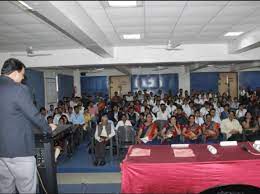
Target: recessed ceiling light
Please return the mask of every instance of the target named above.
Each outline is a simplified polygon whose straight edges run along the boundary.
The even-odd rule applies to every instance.
[[[114,7],[136,7],[137,5],[137,1],[108,1],[109,6]]]
[[[124,34],[123,37],[123,39],[140,39],[141,37],[141,35],[139,34]]]
[[[28,4],[23,1],[17,1],[27,9],[29,10],[33,10],[33,8],[28,5]]]
[[[229,32],[224,35],[225,36],[238,36],[244,33],[242,32]]]

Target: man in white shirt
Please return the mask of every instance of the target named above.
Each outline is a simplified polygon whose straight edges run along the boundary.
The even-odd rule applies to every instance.
[[[50,108],[47,112],[47,116],[53,116],[54,114],[54,105],[52,104],[51,103]]]
[[[129,91],[127,96],[126,94],[126,101],[128,102],[132,102],[133,100],[133,96],[131,92]]]
[[[167,114],[173,115],[177,108],[173,103],[173,101],[170,101],[166,108],[166,111],[169,113]]]
[[[97,165],[103,166],[106,164],[105,159],[105,148],[108,141],[114,136],[115,136],[115,131],[114,127],[113,122],[109,121],[107,115],[103,115],[101,118],[101,122],[96,126],[95,137],[96,142],[95,149],[95,155],[96,159],[94,163],[95,166],[99,166]]]
[[[227,139],[231,140],[240,139],[239,134],[243,133],[242,132],[242,127],[237,119],[235,119],[235,112],[233,111],[229,111],[229,117],[221,121],[221,132],[226,134],[227,138]]]
[[[126,115],[124,114],[122,114],[121,119],[117,124],[115,130],[118,130],[119,127],[124,127],[128,126],[131,127],[132,125],[130,121],[128,120]]]
[[[158,114],[156,113],[160,111],[160,100],[156,100],[156,104],[155,105],[152,109],[152,111],[154,114]]]
[[[199,95],[199,104],[203,105],[205,103],[204,98],[203,96]]]
[[[141,103],[143,101],[144,97],[141,90],[140,89],[137,93],[137,98]]]
[[[241,105],[240,103],[239,108],[240,109],[236,110],[236,116],[238,119],[245,116],[245,115],[247,111],[247,109],[244,109],[244,105],[242,103]]]
[[[210,110],[209,108],[209,104],[206,102],[202,108],[200,109],[200,113],[203,118],[206,114],[208,114]]]
[[[55,114],[53,121],[54,124],[57,125],[59,124],[59,120],[62,114],[62,112],[63,112],[61,107],[58,107],[58,114]]]
[[[181,105],[183,104],[183,102],[181,98],[179,96],[175,102],[178,104]]]
[[[192,113],[192,111],[188,103],[187,99],[186,98],[183,102],[184,104],[182,106],[183,110],[187,116],[188,118]]]
[[[157,111],[157,116],[156,120],[168,120],[170,117],[170,113],[169,115],[168,111],[166,111],[166,107],[165,104],[161,104],[160,107],[161,110],[158,112]]]

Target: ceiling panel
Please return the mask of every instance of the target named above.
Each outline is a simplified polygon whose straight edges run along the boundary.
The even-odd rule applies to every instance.
[[[138,27],[139,26],[135,27],[119,27],[115,30],[119,33],[125,33],[123,34],[128,33],[140,33],[144,31],[144,26]]]
[[[234,15],[230,16],[218,16],[213,19],[210,21],[210,25],[221,25],[234,24],[234,25],[240,21],[241,21],[241,17],[237,15]]]
[[[100,1],[78,1],[78,2],[81,6],[85,8],[98,9],[103,9],[103,6],[102,6]]]
[[[15,26],[7,25],[2,25],[0,29],[0,35],[6,34],[9,33],[19,33],[20,32]]]
[[[253,16],[249,17],[241,19],[240,24],[252,24],[259,25],[260,23],[260,16]]]
[[[25,12],[21,9],[18,9],[18,7],[8,1],[1,1],[0,11],[0,15],[9,14],[19,14]]]
[[[145,37],[148,38],[158,38],[165,37],[169,37],[170,33],[153,33],[149,32],[145,34]]]
[[[257,7],[253,5],[251,6],[233,6],[229,5],[227,6],[221,11],[220,15],[226,16],[230,16],[235,15],[233,16],[238,16],[242,17],[251,13],[257,9]]]
[[[231,31],[243,31],[243,32],[252,30],[253,29],[257,26],[253,24],[245,24],[243,25],[239,24],[241,25],[236,25],[231,27],[230,30]]]
[[[185,5],[186,1],[144,1],[145,6],[156,6],[156,7],[160,6],[165,7],[174,7],[178,6],[183,7]]]
[[[145,23],[148,25],[166,25],[166,24],[174,26],[173,25],[177,22],[177,18],[163,17],[150,17],[145,19]]]
[[[260,6],[260,2],[258,1],[231,1],[230,0],[229,5],[234,6],[238,6],[249,5],[256,6]]]
[[[181,31],[179,32],[185,31],[189,31],[194,32],[199,31],[202,27],[202,25],[176,25],[175,32]]]
[[[214,25],[210,24],[210,25],[205,26],[203,29],[204,32],[211,31],[222,31],[231,27],[233,25],[229,24],[218,24]]]
[[[50,27],[49,27],[46,25],[38,23],[39,24],[28,24],[16,25],[16,28],[22,31],[23,32],[27,32],[29,33],[33,31],[40,32],[52,32],[55,30],[53,29]]]
[[[228,1],[188,1],[187,5],[189,6],[193,6],[191,7],[196,6],[222,6],[228,3]]]
[[[126,26],[131,26],[135,27],[138,26],[142,26],[144,25],[144,21],[137,18],[130,18],[126,20],[125,19],[121,19],[113,20],[113,24],[114,26],[118,26],[122,27],[124,26],[128,27]]]
[[[126,8],[120,9],[116,8],[106,9],[107,14],[112,18],[129,17],[143,17],[144,13],[143,11],[143,7],[139,7],[135,8]]]
[[[184,10],[183,15],[181,16],[185,17],[189,17],[200,16],[200,17],[205,16],[214,16],[218,11],[222,9],[222,6],[187,6]]]
[[[149,32],[169,32],[171,31],[173,27],[170,25],[155,25],[157,26],[153,25],[146,25],[145,28],[146,31]]]
[[[148,17],[175,17],[173,16],[177,17],[179,16],[182,10],[182,7],[147,7],[145,10],[145,16]]]
[[[2,21],[6,23],[15,25],[30,24],[35,24],[39,23],[39,19],[37,19],[34,17],[28,14],[22,13],[24,14],[5,14],[3,17],[3,15],[1,16],[0,14],[1,21]]]
[[[178,20],[178,25],[205,25],[209,21],[211,17],[181,17],[179,21]]]
[[[194,43],[226,42],[233,38],[223,37],[223,33],[231,30],[247,32],[254,29],[260,25],[260,2],[254,1],[159,1],[143,1],[143,6],[132,8],[113,8],[104,6],[102,1],[82,1],[76,2],[70,1],[66,2],[58,2],[65,6],[71,6],[78,3],[100,28],[108,39],[115,45],[121,46],[124,45],[133,45],[166,44],[170,35],[174,35],[173,38],[175,41]],[[9,2],[0,2],[0,51],[7,49],[24,49],[28,45],[32,45],[38,49],[55,48],[70,48],[81,47],[78,44],[53,28]],[[144,38],[140,40],[121,40],[120,35],[127,33],[140,33],[144,35]],[[37,7],[38,1],[32,3]],[[186,4],[184,11],[180,18],[179,17]],[[174,34],[170,34],[173,29],[175,25]]]
[[[218,36],[222,34],[225,35],[223,34],[223,30],[221,31],[222,30],[217,31],[211,30],[213,31],[201,31],[199,35],[200,36],[214,36],[212,37]]]

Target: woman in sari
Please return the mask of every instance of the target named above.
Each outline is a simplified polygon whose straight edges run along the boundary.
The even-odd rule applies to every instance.
[[[147,114],[146,118],[146,122],[140,126],[137,137],[137,142],[138,144],[142,144],[143,143],[148,145],[149,144],[158,144],[159,142],[157,138],[158,130],[158,129],[157,125],[153,122],[153,118],[152,114]]]
[[[254,141],[259,139],[260,137],[260,132],[258,127],[257,122],[253,117],[251,113],[252,112],[246,112],[244,119],[242,121],[243,132],[245,136],[245,140],[250,141]]]
[[[202,136],[201,133],[202,135],[201,127],[197,124],[195,122],[195,116],[190,114],[189,119],[188,125],[184,125],[183,128],[182,133],[184,137],[184,142],[187,143],[200,143],[201,141]]]
[[[174,116],[173,115],[170,119],[168,124],[163,128],[161,132],[162,142],[164,144],[173,144],[180,143],[181,132],[181,128],[177,121],[176,117]]]

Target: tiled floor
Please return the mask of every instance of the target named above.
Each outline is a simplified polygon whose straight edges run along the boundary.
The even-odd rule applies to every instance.
[[[58,173],[57,174],[58,187],[59,193],[107,193],[105,194],[114,193],[120,193],[121,182],[120,163],[115,157],[112,162],[109,162],[109,156],[107,159],[107,164],[104,166],[99,166],[97,167],[93,165],[93,160],[86,147],[86,143],[79,146],[73,155],[72,158],[60,157],[57,169]]]
[[[119,173],[59,173],[58,172],[57,177],[58,184],[83,184],[81,183],[88,184],[98,184],[117,183],[121,183],[121,174]]]

